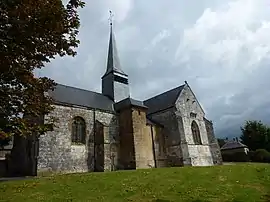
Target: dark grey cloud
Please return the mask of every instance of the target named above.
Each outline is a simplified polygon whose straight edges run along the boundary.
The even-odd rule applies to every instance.
[[[270,107],[268,99],[270,95],[268,76],[270,72],[269,63],[270,39],[269,35],[270,29],[270,21],[269,4],[267,0],[221,0],[217,1],[211,0],[192,1],[176,0],[167,1],[159,0],[117,0],[113,1],[105,0],[87,2],[87,6],[80,11],[81,25],[79,38],[81,43],[78,49],[78,55],[74,58],[58,58],[50,63],[40,74],[51,77],[58,82],[100,92],[101,82],[101,76],[105,73],[109,31],[108,20],[108,10],[113,10],[115,14],[114,27],[120,57],[124,72],[129,73],[132,97],[139,99],[144,99],[184,83],[184,79],[188,81],[206,112],[208,118],[213,120],[217,136],[234,136],[240,134],[240,126],[248,119],[260,119],[270,124]]]

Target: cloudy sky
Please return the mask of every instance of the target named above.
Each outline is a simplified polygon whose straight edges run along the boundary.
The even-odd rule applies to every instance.
[[[40,76],[48,76],[61,83],[95,91],[101,91],[101,77],[105,71],[109,32],[108,19],[108,12],[110,8],[114,13],[114,27],[120,58],[124,71],[129,74],[132,98],[145,99],[169,89],[182,84],[187,80],[207,114],[207,118],[213,120],[217,136],[231,136],[240,134],[240,126],[246,119],[261,119],[266,123],[270,123],[270,106],[269,102],[270,94],[270,4],[269,0],[167,0],[93,0],[87,2],[86,7],[80,10],[81,25],[79,38],[81,42],[77,56],[73,58],[66,57],[52,61],[40,74]]]

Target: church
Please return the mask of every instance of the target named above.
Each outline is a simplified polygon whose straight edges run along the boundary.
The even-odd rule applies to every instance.
[[[129,77],[121,66],[117,50],[113,27],[111,22],[107,62],[107,68],[101,79],[102,83],[102,92],[100,93],[59,84],[48,94],[54,99],[54,109],[45,119],[51,116],[57,119],[56,125],[53,131],[48,132],[39,139],[37,162],[37,172],[47,171],[62,172],[98,172],[120,170],[153,168],[179,166],[208,166],[217,165],[222,163],[220,151],[213,129],[213,123],[205,118],[205,114],[190,86],[186,81],[177,87],[145,100],[135,100],[130,97]]]

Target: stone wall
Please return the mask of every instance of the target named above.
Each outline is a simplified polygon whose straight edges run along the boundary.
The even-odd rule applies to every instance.
[[[149,115],[149,116],[152,120],[156,121],[164,126],[163,133],[164,133],[165,143],[167,158],[167,165],[170,166],[182,166],[183,164],[183,156],[181,146],[181,135],[179,129],[178,121],[177,117],[175,113],[175,108],[170,108],[170,109]]]
[[[122,110],[119,115],[119,126],[120,150],[119,157],[120,165],[120,169],[134,169],[136,168],[135,161],[135,155],[134,140],[133,136],[132,119],[132,111],[131,107],[126,109]]]
[[[215,136],[212,122],[211,122],[206,119],[204,119],[207,133],[210,147],[211,154],[213,159],[213,163],[216,165],[221,165],[222,163],[222,157],[219,145],[217,140]]]
[[[202,108],[188,85],[186,85],[182,91],[179,97],[176,102],[176,106],[177,110],[175,113],[177,117],[179,128],[181,136],[181,146],[183,154],[183,161],[184,165],[202,166],[209,165],[213,165],[213,162],[211,153],[206,129],[204,119],[205,114]],[[192,120],[196,122],[199,128],[202,145],[195,145],[194,142],[191,127]]]
[[[188,149],[192,165],[193,166],[209,166],[213,165],[213,161],[209,145],[188,145]]]
[[[117,123],[117,119],[114,114],[96,111],[96,113],[92,110],[84,108],[65,106],[55,105],[54,111],[45,118],[45,122],[48,116],[52,116],[58,119],[55,126],[54,131],[48,132],[44,135],[40,137],[39,144],[38,171],[72,172],[80,172],[93,171],[94,169],[95,158],[94,157],[94,125],[94,118],[108,127],[108,137],[110,138],[105,137],[104,139],[113,139],[113,137],[117,137],[118,132]],[[72,122],[74,117],[79,116],[85,120],[86,124],[86,144],[78,145],[72,144],[71,139]],[[104,152],[104,163],[105,161],[104,170],[108,169],[108,159],[111,155],[108,149]]]
[[[154,157],[156,166],[158,168],[163,167],[167,167],[167,156],[166,151],[165,138],[163,132],[163,128],[157,125],[147,125],[148,133],[151,134],[154,144],[154,149],[155,153]]]
[[[103,136],[104,140],[104,171],[109,171],[117,167],[118,167],[119,161],[118,162],[119,156],[118,157],[119,152],[118,150],[119,146],[119,128],[118,124],[119,124],[118,120],[118,116],[114,114],[101,112],[102,111],[96,111],[95,120],[103,124],[103,134],[100,134]]]
[[[154,167],[155,165],[154,160],[153,149],[153,145],[151,133],[150,134],[148,128],[146,125],[146,114],[145,109],[132,108],[132,120],[133,132],[134,142],[135,152],[136,164],[136,168],[147,168]]]
[[[75,107],[55,105],[54,111],[49,115],[57,118],[56,126],[53,131],[47,133],[41,137],[39,142],[38,171],[77,172],[96,171],[104,171],[117,169],[136,168],[158,167],[191,165],[198,166],[204,166],[222,163],[220,149],[215,138],[212,124],[204,118],[205,114],[190,88],[186,85],[176,102],[175,107],[149,115],[152,120],[162,124],[164,128],[152,125],[146,125],[146,117],[145,110],[135,107],[122,110],[119,115],[111,113],[79,107]],[[71,141],[71,137],[72,121],[75,116],[80,116],[86,121],[86,144],[80,145],[74,145]],[[198,124],[202,141],[202,145],[195,145],[193,139],[191,128],[192,120]]]

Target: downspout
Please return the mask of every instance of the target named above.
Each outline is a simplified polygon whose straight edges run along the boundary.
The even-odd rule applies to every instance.
[[[157,168],[156,161],[155,147],[154,140],[153,131],[153,127],[154,126],[150,125],[151,130],[152,144],[152,148],[154,160],[154,167]]]

